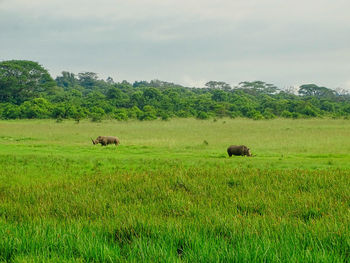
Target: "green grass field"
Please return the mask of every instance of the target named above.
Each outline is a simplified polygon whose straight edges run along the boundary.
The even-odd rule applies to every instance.
[[[21,120],[0,122],[0,261],[19,262],[246,262],[348,262],[350,258],[350,121],[321,119],[256,121],[241,119],[220,119],[216,122],[189,119],[166,121],[129,122],[106,121],[100,123],[67,121],[60,123],[50,120]],[[226,150],[230,144],[244,144],[250,147],[255,157],[228,157]],[[110,135],[120,137],[121,146],[93,146],[90,137],[94,139],[99,135]]]

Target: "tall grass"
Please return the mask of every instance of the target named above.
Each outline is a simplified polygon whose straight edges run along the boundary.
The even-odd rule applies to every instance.
[[[16,121],[0,122],[0,260],[19,262],[125,262],[311,262],[346,262],[350,256],[350,222],[349,123],[341,120],[276,120],[272,121],[228,120],[217,121],[173,120],[174,121],[81,123],[65,122],[58,124],[51,121]],[[226,157],[226,147],[230,144],[247,144],[257,157]],[[121,146],[95,147],[88,139],[100,135],[115,135],[121,138]]]

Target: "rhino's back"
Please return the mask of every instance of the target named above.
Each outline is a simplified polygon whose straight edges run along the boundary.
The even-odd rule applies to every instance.
[[[117,143],[118,144],[119,143],[119,139],[117,137],[113,136],[107,136],[105,137],[109,143]]]
[[[227,151],[230,156],[230,154],[233,155],[240,155],[244,154],[244,152],[245,146],[243,145],[232,145],[228,147]]]

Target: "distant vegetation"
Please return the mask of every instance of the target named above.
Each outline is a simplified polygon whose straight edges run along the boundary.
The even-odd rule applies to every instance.
[[[274,85],[260,81],[248,82],[241,82],[238,86],[232,87],[225,82],[213,81],[206,83],[205,88],[192,88],[158,80],[146,81],[137,81],[132,84],[126,81],[116,82],[110,77],[105,80],[99,79],[97,74],[92,72],[84,72],[77,75],[65,71],[54,80],[44,68],[36,62],[17,60],[0,62],[0,119],[37,118],[41,119],[52,118],[59,120],[71,118],[77,120],[88,118],[94,121],[109,119],[126,120],[130,119],[151,120],[159,118],[165,120],[175,117],[185,118],[190,117],[201,119],[229,117],[242,117],[256,119],[271,119],[276,117],[291,118],[330,117],[341,118],[350,116],[350,95],[345,91],[337,91],[312,84],[301,85],[296,92],[292,89],[282,90]]]

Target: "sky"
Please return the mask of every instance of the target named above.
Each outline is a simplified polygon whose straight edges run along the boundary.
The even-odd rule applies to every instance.
[[[158,79],[188,86],[202,87],[209,80],[224,81],[232,85],[245,81],[259,80],[274,84],[281,88],[313,83],[334,89],[339,88],[350,89],[350,0],[344,0],[148,0],[100,0],[96,1],[84,0],[0,0],[0,61],[16,59],[32,60],[41,63],[54,78],[63,71],[76,73],[89,71],[94,72],[104,79],[110,76],[116,81],[128,80],[133,81]]]

